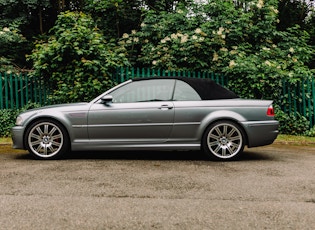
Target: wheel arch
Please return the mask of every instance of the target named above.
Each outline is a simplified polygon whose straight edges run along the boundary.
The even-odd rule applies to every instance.
[[[54,122],[63,127],[66,132],[66,137],[68,142],[69,141],[71,142],[71,138],[70,133],[66,125],[58,119],[52,116],[39,116],[41,117],[36,117],[28,122],[26,126],[25,127],[23,135],[23,144],[25,149],[26,147],[27,135],[26,135],[29,129],[33,124],[42,120],[49,120]],[[71,143],[70,143],[69,143],[70,148],[71,150]]]
[[[242,124],[237,121],[237,120],[230,118],[223,118],[221,119],[213,120],[212,122],[207,125],[203,131],[201,139],[202,138],[203,138],[205,134],[206,136],[206,131],[208,128],[209,127],[213,124],[219,122],[224,122],[226,121],[234,123],[238,125],[241,129],[242,134],[244,135],[244,144],[247,145],[248,143],[248,136],[245,129]]]
[[[238,125],[241,129],[243,136],[244,134],[244,139],[245,145],[248,145],[248,135],[245,128],[242,124],[241,122],[246,120],[243,116],[235,112],[227,111],[217,111],[213,113],[212,113],[207,116],[201,121],[199,133],[199,137],[200,141],[202,140],[205,134],[208,127],[217,122],[221,122],[226,121],[232,122]],[[225,114],[223,117],[222,114]]]

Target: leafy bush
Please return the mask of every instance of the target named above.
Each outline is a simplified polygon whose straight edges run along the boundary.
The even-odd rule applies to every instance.
[[[11,134],[11,128],[14,126],[16,117],[19,112],[18,110],[6,109],[2,109],[4,110],[0,110],[0,118],[1,116],[0,123],[0,136],[3,137],[9,137]]]
[[[104,91],[112,85],[109,75],[113,69],[119,66],[125,66],[129,64],[124,54],[125,50],[117,46],[114,41],[106,41],[104,37],[90,16],[83,13],[67,12],[59,14],[56,24],[52,30],[52,35],[47,42],[39,42],[29,57],[34,63],[34,76],[43,78],[49,83],[53,93],[51,100],[54,103],[85,101],[90,100]]]
[[[306,133],[309,129],[310,122],[309,124],[309,122],[305,117],[298,113],[295,114],[297,115],[292,114],[288,114],[279,109],[277,109],[275,118],[280,122],[279,131],[281,134],[296,135],[302,135]]]
[[[40,106],[40,105],[34,103],[30,103],[21,109],[15,110],[17,109],[4,109],[0,110],[0,118],[1,116],[0,123],[0,137],[7,137],[11,136],[11,129],[15,124],[16,118],[18,115],[20,113],[29,109],[36,108]]]
[[[309,130],[304,133],[305,136],[314,137],[315,137],[315,126],[313,127]]]

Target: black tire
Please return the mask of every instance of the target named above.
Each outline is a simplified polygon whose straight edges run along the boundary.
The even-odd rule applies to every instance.
[[[219,121],[212,124],[207,128],[205,132],[202,140],[202,144],[203,150],[206,155],[212,159],[219,160],[235,160],[240,156],[243,151],[245,143],[243,131],[239,125],[233,122],[229,121]]]
[[[58,159],[68,151],[70,145],[68,140],[68,136],[67,132],[63,126],[57,122],[49,119],[42,119],[44,120],[39,120],[35,122],[27,129],[25,139],[25,145],[27,149],[32,156],[37,159],[47,160]]]

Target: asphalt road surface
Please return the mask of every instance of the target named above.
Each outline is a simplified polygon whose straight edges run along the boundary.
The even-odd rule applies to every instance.
[[[207,161],[200,152],[121,152],[99,153],[71,153],[66,159],[57,161],[43,161],[33,160],[28,154],[7,149],[0,151],[0,229],[10,230],[27,229],[138,229],[287,229],[315,229],[315,146],[296,146],[275,144],[270,146],[245,150],[243,157],[239,161],[229,162],[219,162]]]

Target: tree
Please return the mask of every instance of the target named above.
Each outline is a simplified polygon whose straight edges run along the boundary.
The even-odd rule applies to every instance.
[[[120,38],[123,33],[128,33],[132,30],[138,28],[140,24],[142,11],[141,10],[141,2],[138,0],[87,0],[84,8],[84,12],[91,15],[97,23],[99,28],[103,31],[107,38]]]
[[[99,94],[112,85],[109,75],[113,69],[118,66],[125,66],[129,64],[124,55],[125,50],[115,45],[114,41],[106,41],[103,35],[99,30],[91,17],[83,13],[67,12],[62,12],[58,17],[56,24],[52,30],[53,36],[50,37],[47,42],[39,42],[29,57],[34,63],[34,69],[33,76],[41,77],[47,82],[49,82],[53,92],[53,101],[59,103],[64,102],[87,101]]]
[[[309,33],[310,37],[309,42],[308,44],[313,47],[315,47],[315,9],[314,7],[312,11],[311,11],[306,19],[306,21],[305,30]],[[315,51],[313,54],[312,60],[310,61],[308,66],[311,68],[315,69]]]
[[[166,0],[162,0],[158,1],[154,0],[143,0],[143,4],[147,6],[149,10],[153,10],[158,13],[159,12],[173,12],[175,8],[179,5],[183,5],[188,6],[194,1],[192,0],[172,0],[174,1]]]
[[[299,26],[299,30],[303,30],[307,31],[310,36],[308,43],[309,46],[315,47],[315,17],[314,0],[281,0],[278,2],[279,16],[279,22],[277,27],[279,31],[284,31],[290,28],[296,27],[297,24]],[[310,68],[315,68],[315,54],[312,58],[307,64]]]
[[[29,38],[38,34],[42,34],[47,31],[53,26],[55,21],[57,17],[57,11],[54,7],[50,0],[32,0],[12,1],[0,0],[0,26],[18,28],[25,37]]]
[[[279,16],[279,21],[278,26],[277,26],[279,30],[285,30],[298,24],[301,28],[305,28],[305,20],[310,12],[311,8],[311,5],[304,0],[279,0],[278,4]]]
[[[31,63],[26,62],[25,54],[31,52],[32,48],[32,43],[33,37],[48,31],[52,27],[56,17],[56,14],[53,10],[49,0],[34,0],[14,1],[0,0],[0,31],[2,30],[0,37],[0,54],[2,71],[6,69],[13,72],[19,72],[29,68],[31,68]]]
[[[26,41],[25,37],[21,35],[19,30],[15,29],[11,29],[7,27],[3,27],[2,30],[0,26],[0,73],[3,72],[11,73],[12,72],[20,71],[22,70],[20,64],[24,62],[24,57],[22,56],[21,58],[20,53],[24,51],[25,52]]]
[[[83,0],[63,0],[59,1],[53,0],[22,0],[16,1],[0,0],[0,31],[7,27],[12,32],[17,33],[21,36],[10,35],[14,36],[12,37],[5,36],[8,40],[4,42],[4,34],[2,34],[2,42],[0,43],[0,47],[4,55],[0,56],[2,69],[9,69],[16,72],[22,71],[26,68],[30,69],[32,64],[33,63],[26,62],[25,58],[25,54],[30,53],[32,49],[34,38],[45,36],[54,25],[59,13],[68,9],[71,10],[80,10],[83,4]],[[22,39],[17,43],[17,38],[19,37]]]

